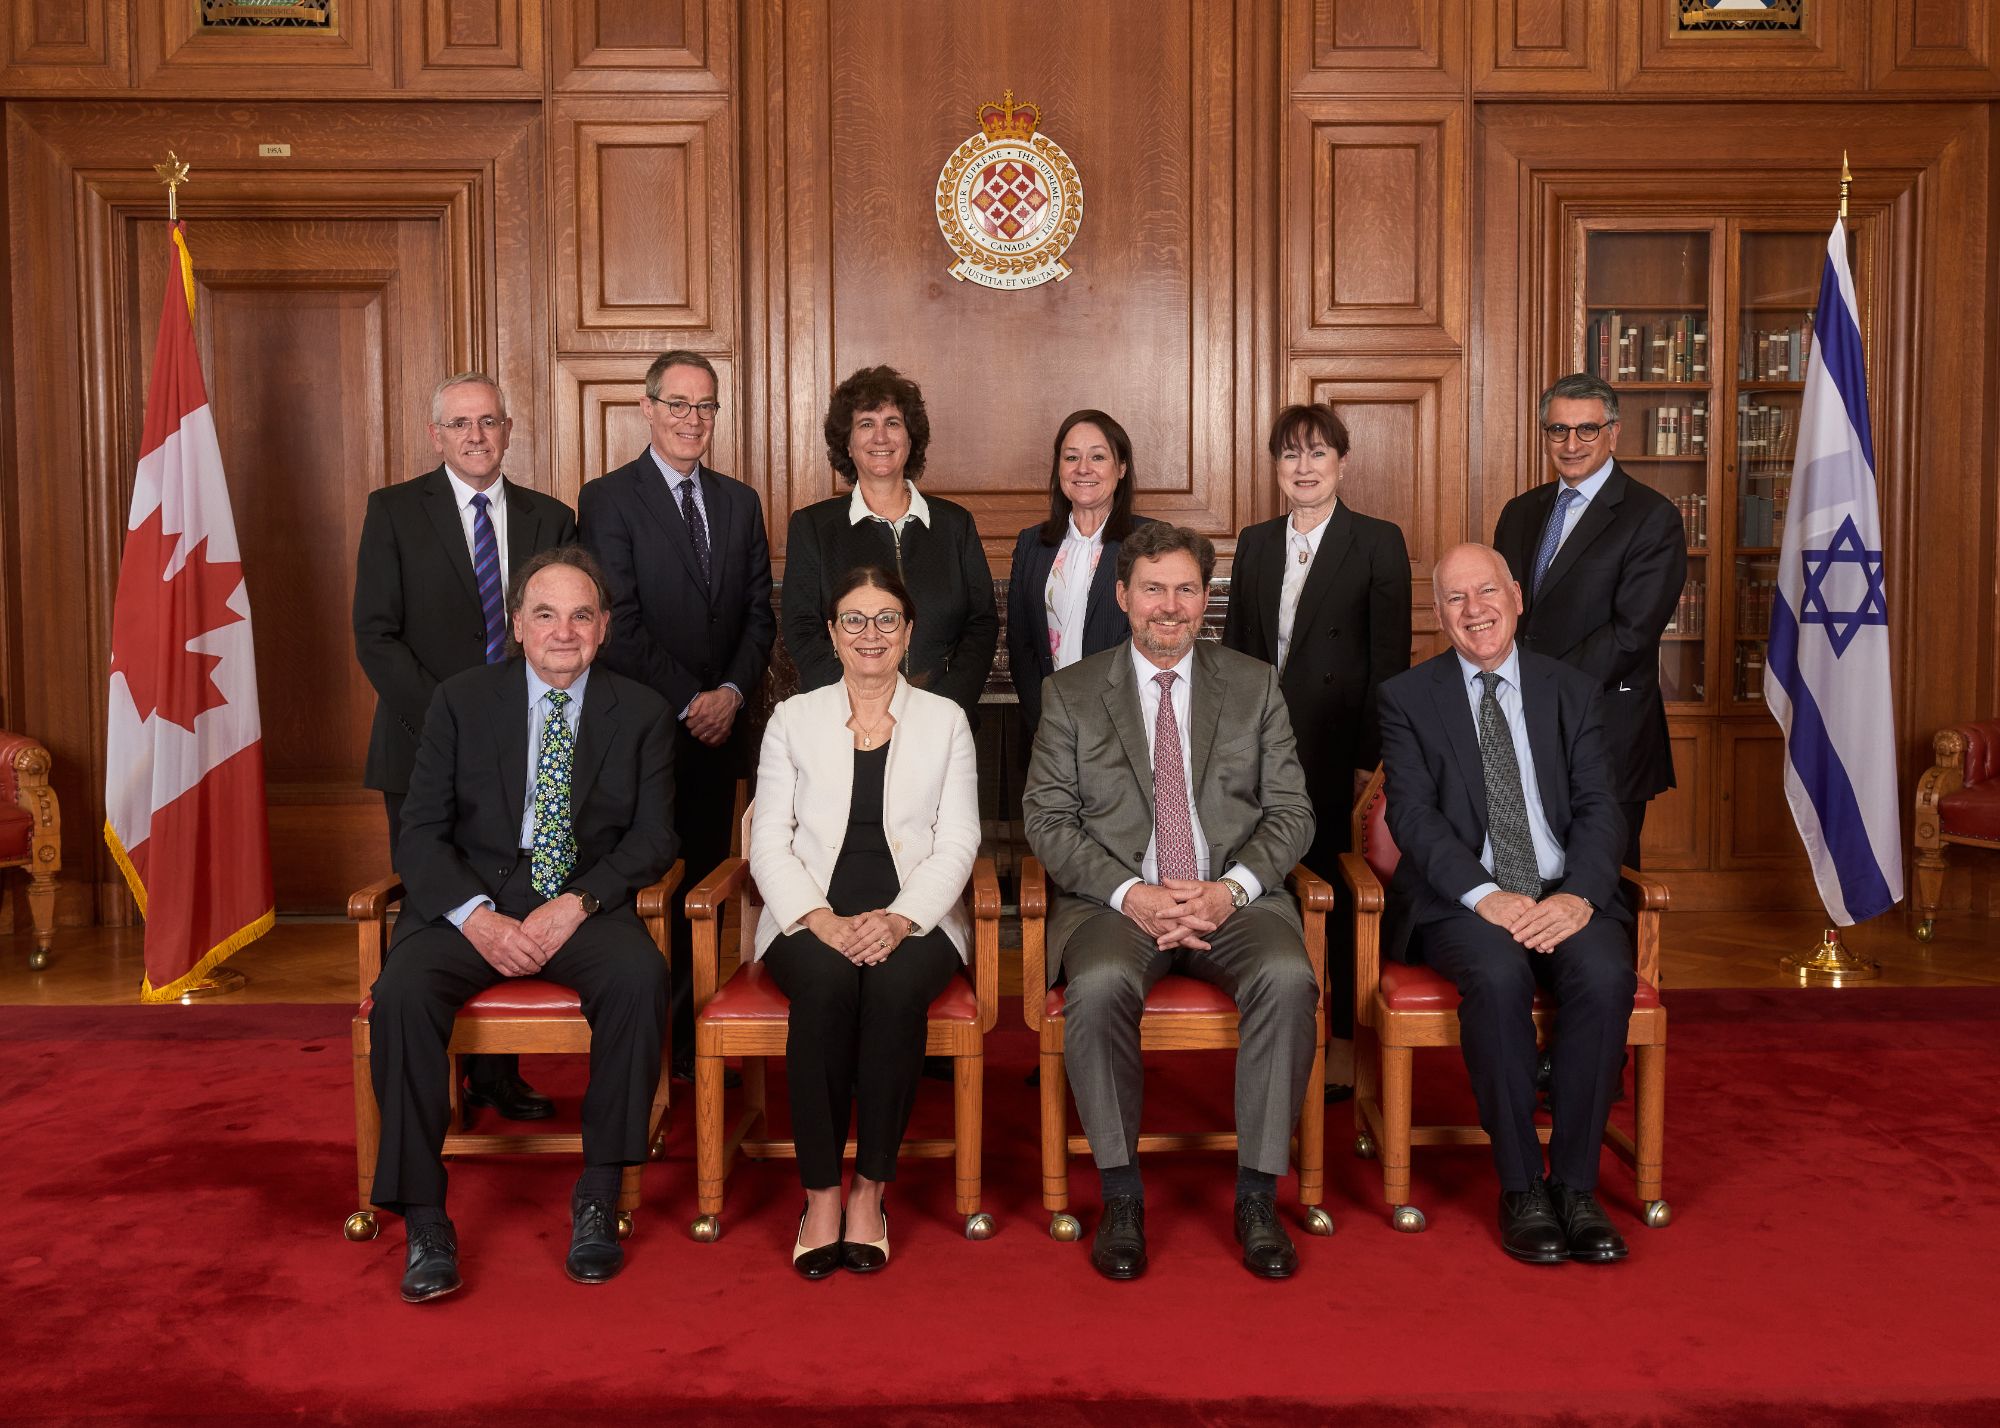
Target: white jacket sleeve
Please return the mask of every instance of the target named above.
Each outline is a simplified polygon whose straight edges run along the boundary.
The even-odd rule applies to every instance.
[[[950,704],[946,712],[949,741],[938,806],[933,817],[931,854],[908,870],[900,893],[888,909],[909,919],[918,933],[928,932],[941,921],[962,896],[970,878],[980,839],[974,740],[962,708]],[[910,816],[917,811],[896,810],[897,820]]]
[[[793,701],[785,701],[774,710],[762,742],[755,804],[750,831],[749,862],[758,890],[781,931],[791,931],[806,914],[826,904],[826,893],[793,850],[797,827],[795,795],[799,776],[788,732]]]

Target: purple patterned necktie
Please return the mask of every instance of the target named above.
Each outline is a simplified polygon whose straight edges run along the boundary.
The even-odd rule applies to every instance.
[[[506,630],[500,561],[494,528],[487,512],[488,496],[482,492],[473,494],[470,502],[473,512],[474,569],[485,626],[485,660],[489,665],[505,658]]]
[[[683,479],[679,485],[681,511],[687,526],[703,581],[707,582],[710,576],[710,548],[707,530],[699,508],[694,498],[694,479],[690,477]]]
[[[1195,879],[1198,870],[1179,733],[1172,694],[1175,671],[1164,671],[1152,677],[1161,688],[1153,748],[1156,859],[1159,879]]]

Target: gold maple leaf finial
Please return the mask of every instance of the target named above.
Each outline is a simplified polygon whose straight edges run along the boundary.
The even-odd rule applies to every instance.
[[[160,180],[169,190],[169,220],[177,218],[177,190],[180,185],[189,182],[189,164],[179,159],[175,151],[170,150],[167,161],[153,166]]]

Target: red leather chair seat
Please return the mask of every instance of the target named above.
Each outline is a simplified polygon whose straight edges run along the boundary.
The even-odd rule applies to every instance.
[[[460,1017],[541,1015],[568,1018],[581,1016],[580,996],[575,990],[540,978],[510,978],[475,995],[459,1009]],[[359,1014],[365,1018],[372,1013],[372,996],[361,1003]]]
[[[1458,991],[1450,981],[1431,968],[1385,960],[1381,965],[1380,987],[1386,1007],[1399,1011],[1436,1011],[1455,1010],[1461,1001]],[[1634,1009],[1647,1009],[1660,1005],[1657,987],[1641,979],[1636,987]],[[1547,1009],[1551,1004],[1538,987],[1533,1001],[1536,1009]]]
[[[1238,1009],[1229,995],[1216,985],[1191,976],[1170,973],[1162,978],[1148,994],[1144,1007],[1145,1015],[1203,1014],[1232,1013]],[[1045,1001],[1044,1017],[1062,1017],[1066,1003],[1066,986],[1060,984],[1050,990]]]
[[[2000,783],[1984,783],[1943,796],[1938,802],[1940,830],[1943,834],[2000,841]]]
[[[28,856],[35,821],[27,811],[15,805],[0,805],[0,861],[23,862]]]
[[[714,995],[699,1014],[707,1020],[786,1020],[790,1003],[760,962],[742,966]],[[979,1015],[976,993],[969,979],[956,976],[931,1004],[927,1019],[976,1023]]]

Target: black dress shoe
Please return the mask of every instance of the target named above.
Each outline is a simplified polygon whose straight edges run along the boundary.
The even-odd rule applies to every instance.
[[[1628,1253],[1627,1243],[1615,1229],[1590,1191],[1573,1190],[1557,1182],[1550,1181],[1549,1191],[1556,1219],[1563,1230],[1569,1259],[1589,1263],[1610,1263],[1625,1259]]]
[[[1139,1197],[1118,1195],[1107,1198],[1099,1224],[1094,1234],[1090,1255],[1091,1264],[1101,1275],[1114,1280],[1130,1280],[1139,1277],[1147,1267],[1143,1202]]]
[[[1324,1104],[1330,1106],[1350,1101],[1354,1093],[1352,1084],[1330,1083],[1324,1087]]]
[[[1568,1257],[1566,1238],[1556,1216],[1546,1182],[1537,1177],[1525,1192],[1501,1192],[1499,1218],[1503,1249],[1509,1256],[1527,1263],[1558,1264]]]
[[[827,1278],[841,1267],[844,1244],[844,1215],[839,1236],[833,1241],[823,1246],[805,1247],[802,1238],[807,1210],[802,1209],[798,1235],[792,1254],[792,1263],[795,1270],[810,1281]]]
[[[1278,1219],[1273,1195],[1259,1193],[1240,1196],[1235,1200],[1234,1221],[1235,1237],[1243,1249],[1243,1263],[1252,1274],[1268,1279],[1285,1279],[1297,1270],[1298,1260],[1294,1244]]]
[[[676,1058],[671,1068],[671,1077],[674,1082],[692,1085],[695,1080],[695,1069],[693,1057],[683,1061]],[[726,1090],[735,1090],[742,1086],[741,1074],[736,1069],[724,1068],[723,1085]]]
[[[603,1283],[614,1277],[622,1267],[623,1252],[615,1234],[615,1210],[611,1201],[594,1197],[583,1197],[572,1201],[573,1224],[571,1245],[565,1264],[567,1275],[578,1283]]]
[[[881,1239],[871,1242],[860,1242],[843,1238],[841,1261],[844,1268],[853,1273],[872,1273],[883,1268],[889,1260],[889,1244],[886,1209],[882,1210],[883,1232]]]
[[[493,1081],[468,1080],[464,1094],[465,1104],[493,1108],[502,1118],[518,1121],[530,1121],[548,1118],[554,1114],[552,1099],[538,1093],[516,1073],[503,1076]]]
[[[458,1248],[453,1225],[447,1220],[412,1227],[408,1230],[406,1269],[400,1285],[401,1296],[406,1302],[419,1303],[452,1293],[462,1286],[458,1265]]]

